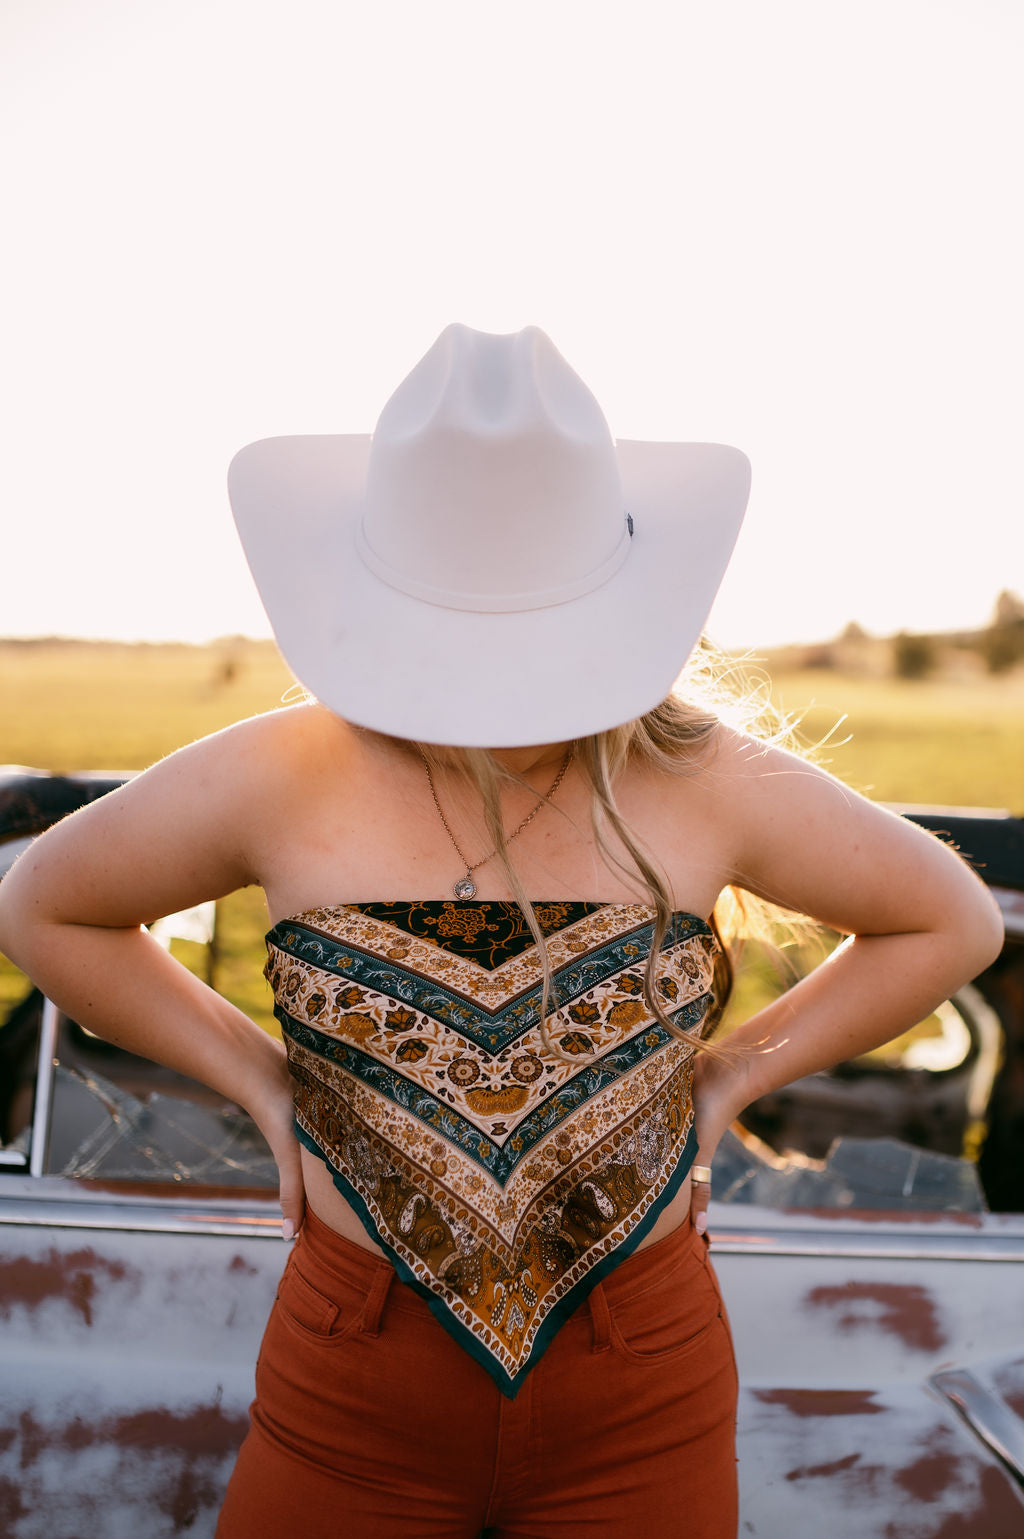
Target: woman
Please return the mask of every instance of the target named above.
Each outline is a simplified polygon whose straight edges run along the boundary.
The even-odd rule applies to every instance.
[[[783,751],[735,731],[670,692],[705,620],[743,516],[749,471],[738,452],[713,445],[613,443],[596,401],[540,331],[497,338],[450,326],[388,402],[373,437],[282,438],[250,446],[233,463],[229,489],[248,557],[284,655],[316,700],[243,723],[185,749],[40,839],[3,884],[0,943],[67,1012],[101,1035],[200,1078],[252,1112],[280,1165],[284,1238],[298,1234],[261,1349],[252,1424],[221,1515],[220,1536],[504,1536],[727,1536],[735,1533],[735,1365],[704,1234],[712,1155],[723,1130],[754,1097],[882,1042],[920,1019],[998,953],[1002,926],[984,887],[948,848]],[[823,921],[852,937],[826,964],[716,1047],[704,1042],[715,990],[714,904],[729,885]],[[168,958],[139,925],[251,882],[264,886],[272,925],[268,967],[288,1052]]]

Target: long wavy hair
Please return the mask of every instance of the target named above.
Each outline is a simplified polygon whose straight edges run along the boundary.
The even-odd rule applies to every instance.
[[[647,714],[619,726],[574,740],[574,759],[589,785],[592,832],[601,858],[642,890],[656,917],[644,977],[645,1001],[651,1013],[672,1036],[715,1055],[729,1050],[709,1040],[727,1004],[733,981],[733,950],[740,930],[765,929],[760,906],[734,889],[726,889],[709,920],[716,939],[712,1004],[698,1032],[686,1032],[667,1013],[656,978],[657,959],[674,915],[668,877],[645,851],[618,808],[615,790],[617,778],[629,763],[642,762],[672,775],[691,775],[705,763],[723,718],[775,742],[785,735],[785,725],[770,718],[766,692],[752,689],[744,678],[737,688],[738,665],[727,663],[705,643],[700,647],[671,694]],[[536,913],[513,863],[503,827],[500,791],[509,782],[535,789],[486,749],[442,748],[416,744],[431,768],[453,768],[464,773],[480,795],[487,830],[506,880],[537,945],[543,968],[540,1025],[545,1048],[565,1062],[573,1061],[551,1037],[548,1021],[559,1005],[546,944]],[[626,858],[613,847],[612,834]]]

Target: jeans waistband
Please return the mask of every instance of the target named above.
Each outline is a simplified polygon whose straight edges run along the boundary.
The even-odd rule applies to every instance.
[[[695,1247],[704,1248],[706,1242],[697,1235],[688,1216],[681,1224],[658,1240],[627,1257],[605,1275],[599,1285],[610,1303],[656,1286],[671,1276],[688,1250]],[[383,1269],[393,1274],[395,1270],[390,1259],[375,1254],[330,1227],[307,1206],[302,1232],[302,1247],[311,1261],[342,1280],[359,1287],[371,1287],[376,1274]],[[395,1278],[404,1292],[419,1300],[421,1296]]]

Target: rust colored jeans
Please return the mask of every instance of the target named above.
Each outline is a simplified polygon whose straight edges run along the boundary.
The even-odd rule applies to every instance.
[[[620,1264],[566,1321],[512,1402],[502,1395],[487,1373],[439,1324],[422,1298],[398,1278],[389,1262],[346,1240],[308,1213],[283,1275],[258,1360],[251,1427],[232,1475],[216,1539],[478,1539],[720,1539],[735,1539],[737,1523],[735,1453],[736,1376],[730,1333],[706,1246],[688,1223]]]

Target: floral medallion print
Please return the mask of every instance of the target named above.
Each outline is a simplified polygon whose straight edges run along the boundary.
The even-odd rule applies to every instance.
[[[362,1216],[406,1282],[443,1307],[440,1322],[489,1371],[503,1393],[512,1398],[558,1328],[596,1282],[649,1228],[681,1182],[693,1157],[690,1044],[665,1031],[646,1002],[644,972],[653,931],[652,910],[639,905],[548,903],[535,905],[553,971],[555,1007],[547,1027],[563,1056],[550,1053],[540,1032],[541,959],[517,905],[467,900],[347,905],[314,910],[278,924],[268,935],[268,969],[294,1081],[297,1127],[304,1142],[327,1163],[341,1192]],[[710,1004],[715,942],[708,924],[692,915],[676,914],[659,957],[657,987],[674,1023],[699,1036]]]

